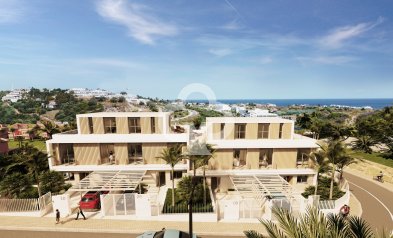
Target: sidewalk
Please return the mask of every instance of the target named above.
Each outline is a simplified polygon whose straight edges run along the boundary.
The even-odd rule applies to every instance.
[[[6,217],[0,216],[0,230],[30,230],[34,231],[81,232],[117,233],[121,233],[140,234],[146,231],[153,230],[153,231],[160,230],[165,227],[179,230],[188,231],[188,222],[172,222],[150,221],[111,220],[101,219],[74,220],[74,216],[66,218],[63,218],[61,224],[55,224],[55,218],[49,218],[45,217],[41,218],[29,217]],[[261,233],[264,232],[262,224],[256,223],[223,223],[225,222],[209,223],[193,223],[194,232],[198,235],[231,236],[244,236],[243,231],[250,230],[256,230]]]

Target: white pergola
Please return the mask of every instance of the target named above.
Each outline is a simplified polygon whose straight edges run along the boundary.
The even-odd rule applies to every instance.
[[[145,175],[146,171],[96,171],[98,172],[93,172],[84,178],[77,184],[72,186],[69,190],[72,191],[114,191],[135,190],[143,179],[141,178]]]
[[[235,188],[239,193],[252,194],[253,196],[259,203],[262,206],[266,200],[266,198],[273,199],[291,199],[295,191],[287,181],[277,174],[272,174],[268,175],[241,175],[229,176]]]

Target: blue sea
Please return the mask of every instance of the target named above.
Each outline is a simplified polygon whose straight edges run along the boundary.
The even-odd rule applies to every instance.
[[[244,104],[248,103],[263,104],[274,104],[278,106],[300,105],[321,106],[327,106],[336,105],[354,107],[364,107],[368,106],[374,109],[380,109],[387,106],[393,106],[393,98],[380,98],[376,99],[369,98],[365,99],[225,99],[217,100],[217,102],[228,104]],[[207,103],[207,100],[187,100],[187,102],[192,102]]]

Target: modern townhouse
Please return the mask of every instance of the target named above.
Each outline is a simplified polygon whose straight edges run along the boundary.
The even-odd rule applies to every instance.
[[[238,176],[254,176],[265,177],[273,175],[279,175],[291,185],[304,184],[302,185],[313,184],[315,177],[315,171],[312,169],[313,165],[309,156],[312,151],[318,147],[315,140],[294,133],[294,121],[281,118],[282,117],[217,117],[206,119],[206,131],[204,140],[215,147],[216,151],[213,159],[211,159],[206,173],[210,178],[211,188],[219,191],[224,192],[235,188],[234,177]]]
[[[158,158],[163,150],[175,144],[183,144],[185,150],[189,140],[189,131],[187,128],[177,129],[170,126],[170,113],[162,112],[104,112],[102,113],[96,113],[77,115],[77,130],[60,134],[53,135],[52,139],[47,141],[47,150],[50,155],[49,161],[50,169],[68,174],[72,174],[77,183],[92,172],[107,171],[143,171],[146,176],[150,176],[150,181],[151,185],[160,186],[171,182],[170,173],[171,167],[162,160]],[[187,172],[187,163],[185,161],[175,166],[175,178],[181,178],[182,174]]]

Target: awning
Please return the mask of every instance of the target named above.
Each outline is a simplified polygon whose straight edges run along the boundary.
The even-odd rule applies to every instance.
[[[138,186],[146,172],[147,171],[98,171],[91,173],[80,181],[80,182],[73,186],[68,190],[72,191],[114,191],[135,190]]]
[[[269,175],[247,175],[243,176],[239,175],[231,176],[230,177],[235,189],[240,193],[248,194],[252,194],[255,199],[259,201],[261,207],[267,199],[291,199],[294,195],[298,194],[287,181],[277,174],[271,174]]]

